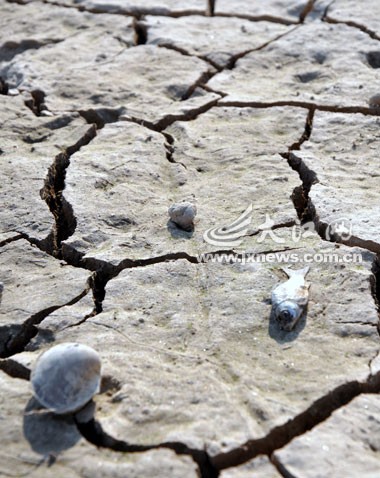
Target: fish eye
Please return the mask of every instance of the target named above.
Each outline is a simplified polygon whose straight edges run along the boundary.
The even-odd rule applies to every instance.
[[[288,310],[285,309],[285,310],[280,311],[279,315],[279,319],[281,320],[288,321],[292,319],[293,318],[293,314]]]

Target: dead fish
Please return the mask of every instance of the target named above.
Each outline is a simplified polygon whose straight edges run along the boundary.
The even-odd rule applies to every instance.
[[[278,321],[281,328],[286,331],[291,331],[295,326],[307,306],[308,300],[308,293],[310,284],[305,282],[305,278],[310,269],[308,265],[307,267],[298,270],[294,270],[286,268],[282,268],[289,278],[287,281],[277,286],[272,292],[272,309],[275,319]]]

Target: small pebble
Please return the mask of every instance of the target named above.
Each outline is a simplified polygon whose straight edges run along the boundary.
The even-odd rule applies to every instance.
[[[179,227],[186,231],[190,231],[194,229],[194,219],[196,215],[197,210],[195,205],[189,202],[184,202],[180,203],[176,203],[170,206],[168,211],[170,219]]]
[[[380,106],[380,94],[377,94],[373,96],[369,99],[369,105],[370,107],[379,108]]]

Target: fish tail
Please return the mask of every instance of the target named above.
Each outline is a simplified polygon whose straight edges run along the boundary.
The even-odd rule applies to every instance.
[[[300,276],[305,277],[309,271],[310,270],[310,266],[306,266],[306,267],[297,270],[291,269],[284,267],[282,269],[287,275],[290,279],[291,278],[295,276]]]

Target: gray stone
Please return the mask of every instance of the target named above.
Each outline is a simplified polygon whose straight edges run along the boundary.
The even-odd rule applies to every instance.
[[[281,19],[290,22],[297,22],[302,12],[308,4],[307,0],[292,0],[291,2],[284,0],[269,0],[265,2],[261,2],[260,0],[234,0],[234,2],[227,0],[217,0],[215,10],[216,14],[242,15],[249,17],[265,17]]]
[[[92,476],[98,478],[111,475],[117,478],[127,477],[155,476],[162,478],[170,476],[177,478],[197,478],[196,466],[189,457],[180,457],[168,450],[155,450],[142,454],[124,454],[94,447],[81,438],[71,417],[58,416],[40,409],[31,396],[30,385],[27,381],[9,377],[0,370],[0,384],[2,392],[0,398],[0,414],[2,426],[2,446],[0,454],[0,473],[7,476],[35,474],[42,478],[55,478]]]
[[[339,240],[351,244],[363,246],[380,253],[379,208],[380,195],[377,185],[379,180],[378,163],[378,150],[380,142],[379,129],[379,118],[357,114],[344,114],[317,112],[313,124],[313,130],[310,140],[304,143],[300,152],[295,152],[296,156],[301,158],[307,168],[315,173],[319,182],[312,186],[309,197],[317,215],[317,220],[326,225],[332,225],[327,232],[331,232],[332,239],[335,226],[341,223],[346,226],[347,231]]]
[[[348,478],[357,478],[358,476],[368,478],[375,478],[378,474],[380,463],[380,399],[378,395],[364,395],[355,398],[352,402],[336,411],[325,421],[304,435],[296,438],[288,445],[275,453],[275,457],[287,470],[293,476],[301,476],[307,478],[323,478],[327,476],[344,476]]]
[[[336,107],[368,107],[368,99],[378,92],[378,70],[370,65],[368,58],[369,52],[378,50],[378,42],[359,30],[343,25],[331,25],[319,21],[315,21],[298,28],[291,35],[287,35],[259,51],[253,52],[238,61],[236,68],[220,72],[209,81],[208,85],[216,90],[224,92],[228,95],[220,103],[247,102],[272,103],[279,101],[305,102]],[[330,49],[333,42],[334,48]],[[350,49],[346,50],[349,43]]]
[[[171,221],[184,230],[189,231],[193,230],[194,226],[194,220],[197,212],[196,207],[194,204],[187,202],[182,202],[180,203],[176,203],[171,205],[168,210],[168,213]]]
[[[180,18],[156,17],[149,16],[145,19],[148,36],[148,43],[180,49],[192,55],[205,57],[220,68],[226,67],[235,55],[258,48],[290,30],[288,26],[266,22],[251,22],[247,20],[235,18],[193,16]]]
[[[76,412],[89,402],[100,389],[100,380],[101,362],[97,352],[84,344],[76,343],[62,343],[52,347],[39,357],[33,369],[31,376],[31,382],[36,399],[46,408],[56,414],[64,414]]]

